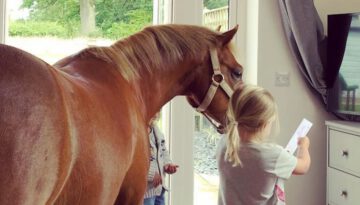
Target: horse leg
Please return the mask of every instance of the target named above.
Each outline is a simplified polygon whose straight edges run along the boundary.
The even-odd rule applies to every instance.
[[[148,170],[144,167],[142,168],[134,166],[129,169],[129,170],[124,181],[123,182],[118,196],[116,200],[115,205],[142,205],[143,203],[143,199],[146,187],[147,171]]]
[[[132,164],[127,172],[120,189],[118,196],[116,200],[115,205],[143,205],[143,199],[146,188],[147,177],[149,165],[149,156],[148,141],[145,146],[141,146],[136,150],[134,158]]]

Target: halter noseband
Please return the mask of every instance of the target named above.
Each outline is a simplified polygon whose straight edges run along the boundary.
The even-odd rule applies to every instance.
[[[212,101],[219,86],[223,89],[229,98],[230,98],[233,92],[233,91],[229,85],[225,80],[224,75],[221,73],[220,66],[217,53],[217,50],[213,48],[214,49],[210,49],[210,54],[212,65],[213,71],[212,82],[203,100],[200,105],[196,108],[196,111],[200,112],[217,128],[218,132],[222,132],[223,128],[220,127],[219,123],[216,122],[212,119],[204,112],[208,107]]]

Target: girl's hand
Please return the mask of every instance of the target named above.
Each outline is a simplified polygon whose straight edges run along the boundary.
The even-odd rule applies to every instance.
[[[164,166],[164,172],[168,174],[172,174],[176,172],[178,167],[180,166],[173,164],[167,164],[165,165]]]
[[[298,143],[297,160],[297,164],[293,172],[293,174],[301,175],[307,173],[310,167],[311,161],[311,159],[308,148],[309,148],[310,142],[308,137],[304,136],[304,137],[299,138]]]
[[[310,144],[310,141],[308,137],[306,136],[299,138],[298,142],[298,146],[302,148],[308,149]]]
[[[153,186],[156,187],[160,185],[161,183],[162,185],[162,180],[161,175],[157,172],[156,172],[153,179]]]

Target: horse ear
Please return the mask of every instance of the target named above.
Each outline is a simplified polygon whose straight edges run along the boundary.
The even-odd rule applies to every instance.
[[[222,25],[218,25],[216,29],[214,30],[220,32],[221,26]]]
[[[219,39],[222,45],[224,46],[228,44],[232,39],[236,33],[238,29],[238,25],[237,24],[234,28],[226,32],[222,33],[219,37]]]

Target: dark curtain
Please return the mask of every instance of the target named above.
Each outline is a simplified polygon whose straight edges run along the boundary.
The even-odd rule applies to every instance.
[[[324,74],[324,63],[326,60],[326,39],[324,33],[323,26],[314,5],[313,0],[279,0],[279,3],[283,25],[289,45],[295,57],[298,66],[301,72],[311,87],[312,87],[321,95],[325,103],[326,95],[326,86]]]

